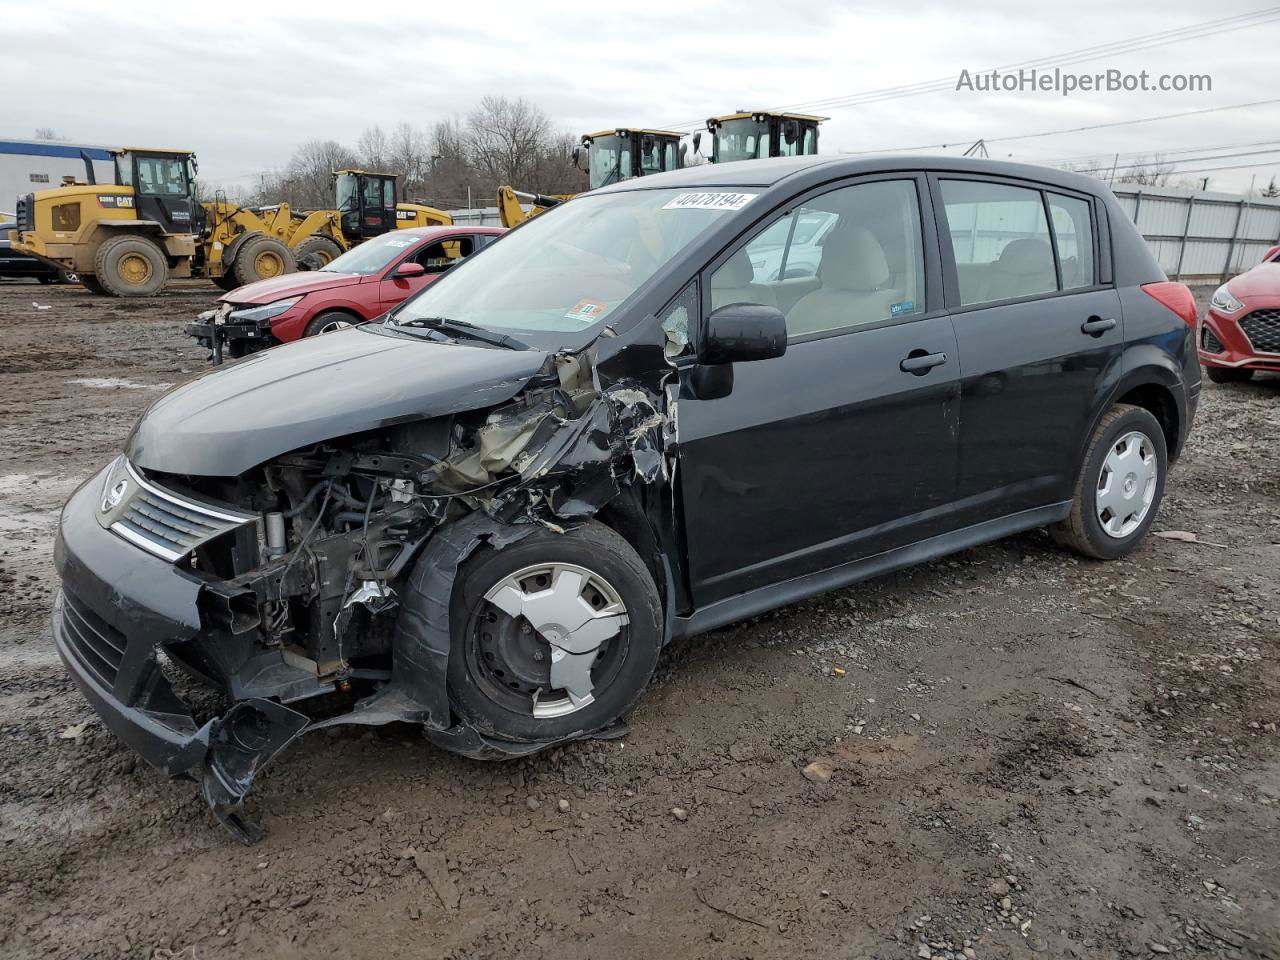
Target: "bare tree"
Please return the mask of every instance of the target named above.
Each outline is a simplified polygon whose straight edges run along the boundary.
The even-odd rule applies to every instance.
[[[1280,186],[1277,186],[1276,178],[1272,176],[1266,188],[1262,190],[1260,195],[1265,198],[1275,198],[1280,197]]]
[[[47,127],[37,127],[34,132],[34,139],[40,141],[66,141],[68,138],[60,136],[51,128]]]
[[[356,149],[361,165],[370,170],[381,171],[386,167],[389,152],[387,136],[379,125],[364,129],[357,142]]]
[[[281,185],[286,195],[279,198],[288,200],[293,205],[305,207],[331,207],[334,201],[332,173],[339,169],[358,165],[359,159],[352,150],[333,140],[313,140],[299,146],[290,161]]]
[[[550,121],[540,108],[523,98],[512,99],[491,95],[483,98],[478,107],[468,117],[468,158],[479,174],[492,188],[504,183],[527,184],[534,188],[539,156],[550,133]]]
[[[1126,170],[1116,175],[1116,182],[1148,186],[1168,186],[1173,177],[1175,166],[1172,162],[1162,160],[1158,153],[1151,158],[1139,157]]]

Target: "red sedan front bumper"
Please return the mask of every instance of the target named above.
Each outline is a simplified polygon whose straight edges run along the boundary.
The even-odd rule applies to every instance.
[[[1244,308],[1229,316],[1212,307],[1208,309],[1199,332],[1199,360],[1203,366],[1261,370],[1280,372],[1280,298],[1270,297],[1243,298]]]

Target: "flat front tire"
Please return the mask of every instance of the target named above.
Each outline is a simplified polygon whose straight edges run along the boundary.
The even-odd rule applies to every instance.
[[[1083,555],[1098,559],[1115,559],[1132,552],[1142,540],[1156,517],[1162,497],[1167,469],[1167,450],[1163,429],[1147,409],[1119,403],[1106,413],[1093,432],[1076,485],[1068,518],[1050,529],[1056,541]]]
[[[662,609],[657,589],[641,558],[624,538],[603,524],[592,522],[562,534],[540,529],[505,549],[480,551],[459,570],[451,605],[451,647],[448,670],[450,699],[456,712],[486,734],[517,741],[548,740],[601,729],[624,714],[640,695],[655,668],[662,639]]]

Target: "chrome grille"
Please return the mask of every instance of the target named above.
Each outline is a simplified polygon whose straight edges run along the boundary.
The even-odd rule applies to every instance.
[[[1262,353],[1280,353],[1280,309],[1255,310],[1239,321],[1240,326],[1250,342],[1254,351]]]
[[[126,637],[103,620],[72,594],[64,590],[64,596],[62,624],[66,641],[75,656],[88,671],[104,686],[109,689],[114,686],[125,651]]]
[[[1222,353],[1224,348],[1214,333],[1208,326],[1203,326],[1202,346],[1205,351],[1209,353]]]
[[[152,483],[126,461],[125,466],[129,482],[122,503],[108,507],[111,514],[109,528],[123,538],[156,555],[171,561],[178,560],[202,544],[247,523],[256,522],[259,515],[190,499]]]

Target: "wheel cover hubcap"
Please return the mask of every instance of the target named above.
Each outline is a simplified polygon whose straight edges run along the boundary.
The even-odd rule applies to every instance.
[[[617,589],[603,577],[582,566],[566,563],[544,563],[519,569],[489,588],[483,600],[510,618],[507,629],[498,631],[497,639],[483,650],[485,665],[512,689],[532,688],[532,715],[538,719],[562,716],[584,708],[596,700],[593,667],[608,644],[629,623],[626,608]]]
[[[1108,536],[1119,539],[1129,536],[1140,526],[1147,516],[1154,500],[1159,470],[1153,443],[1143,432],[1131,431],[1116,439],[1112,444],[1102,464],[1095,493],[1095,511],[1101,528]]]

